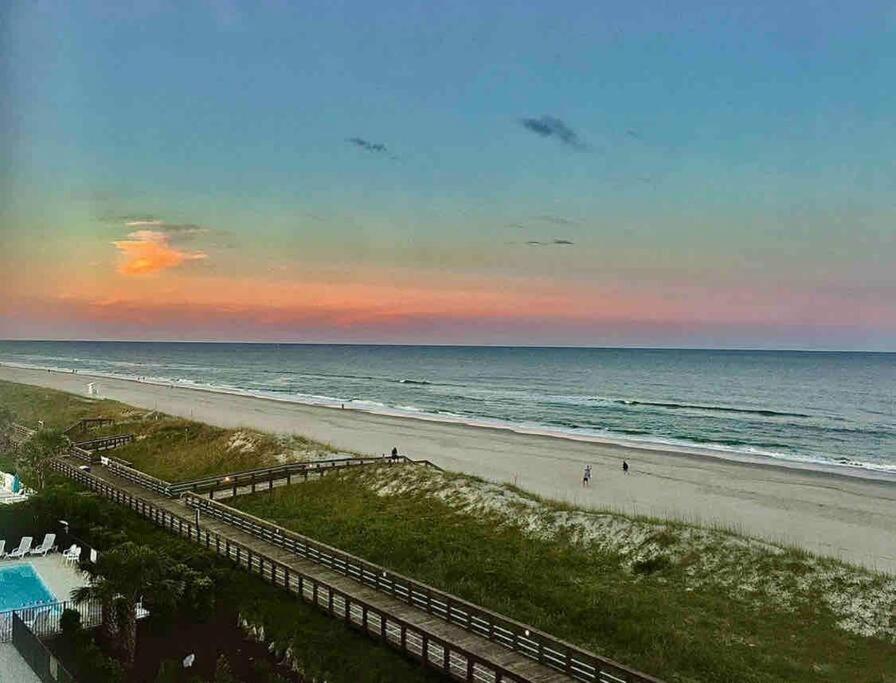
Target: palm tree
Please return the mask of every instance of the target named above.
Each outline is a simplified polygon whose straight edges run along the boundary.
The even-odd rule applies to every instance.
[[[211,586],[210,580],[182,564],[176,563],[167,555],[150,547],[126,542],[107,552],[101,553],[95,563],[85,565],[84,569],[90,574],[90,585],[72,591],[72,599],[78,603],[90,600],[98,600],[102,603],[103,633],[108,637],[119,636],[124,664],[129,667],[133,665],[136,652],[137,605],[144,596],[154,605],[175,604],[188,590],[205,589]]]
[[[40,489],[44,488],[47,461],[61,453],[67,445],[67,441],[61,430],[51,429],[41,429],[21,445],[18,458],[19,468],[24,468],[28,474],[29,484],[36,488]]]

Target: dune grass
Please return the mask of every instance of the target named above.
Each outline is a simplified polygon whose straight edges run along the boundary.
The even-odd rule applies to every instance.
[[[0,404],[11,409],[17,422],[35,429],[39,420],[43,420],[47,428],[64,429],[83,418],[100,417],[119,418],[134,411],[130,407],[115,401],[82,397],[36,386],[17,384],[0,380]]]
[[[206,476],[273,465],[280,462],[304,460],[330,456],[335,452],[331,446],[297,436],[279,437],[247,429],[224,429],[151,411],[137,409],[115,401],[92,399],[44,388],[0,381],[0,404],[10,407],[18,422],[33,427],[42,419],[47,427],[66,428],[84,418],[106,417],[116,420],[113,425],[72,433],[71,438],[76,441],[127,433],[135,434],[136,441],[115,450],[114,455],[133,463],[138,469],[165,480],[174,482]]]
[[[570,641],[672,681],[896,681],[896,644],[887,640],[852,634],[837,626],[837,618],[822,600],[815,600],[810,591],[793,605],[781,607],[773,596],[725,589],[720,583],[693,581],[691,568],[696,558],[656,551],[680,544],[687,525],[668,525],[648,536],[651,553],[631,558],[600,544],[577,541],[571,528],[548,537],[535,534],[506,515],[463,510],[424,491],[387,495],[370,490],[369,481],[387,481],[396,475],[385,471],[380,477],[356,471],[234,500],[235,506],[532,625]],[[799,571],[803,553],[788,550],[766,556],[767,572]]]

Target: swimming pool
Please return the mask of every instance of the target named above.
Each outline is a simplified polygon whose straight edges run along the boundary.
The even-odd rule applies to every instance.
[[[15,609],[36,604],[52,602],[57,600],[56,596],[49,590],[32,566],[26,563],[7,566],[0,565],[0,611]]]

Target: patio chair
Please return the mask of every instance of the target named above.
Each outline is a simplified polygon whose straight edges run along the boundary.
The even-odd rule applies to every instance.
[[[0,540],[0,559],[3,559],[4,557],[5,544],[5,540]]]
[[[40,546],[31,550],[30,554],[33,556],[45,556],[54,546],[56,535],[55,533],[47,533],[45,536]]]
[[[10,552],[6,557],[9,559],[21,558],[27,555],[31,548],[33,538],[29,536],[24,536],[21,540],[18,548]]]
[[[61,553],[63,558],[66,563],[73,562],[71,563],[76,563],[79,561],[81,553],[81,548],[77,544],[73,544],[69,549],[64,551]]]

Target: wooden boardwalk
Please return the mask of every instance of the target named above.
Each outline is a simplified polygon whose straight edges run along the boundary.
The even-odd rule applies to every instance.
[[[380,639],[458,680],[508,683],[525,681],[546,682],[578,680],[595,680],[604,683],[623,683],[630,680],[651,680],[646,678],[630,679],[608,675],[597,678],[573,677],[416,607],[312,561],[298,557],[287,549],[263,540],[224,521],[203,514],[196,527],[197,513],[181,500],[167,497],[118,476],[102,465],[93,465],[89,474],[81,470],[73,463],[61,459],[54,462],[54,469],[133,509],[166,528],[198,542],[310,602],[372,636]]]

